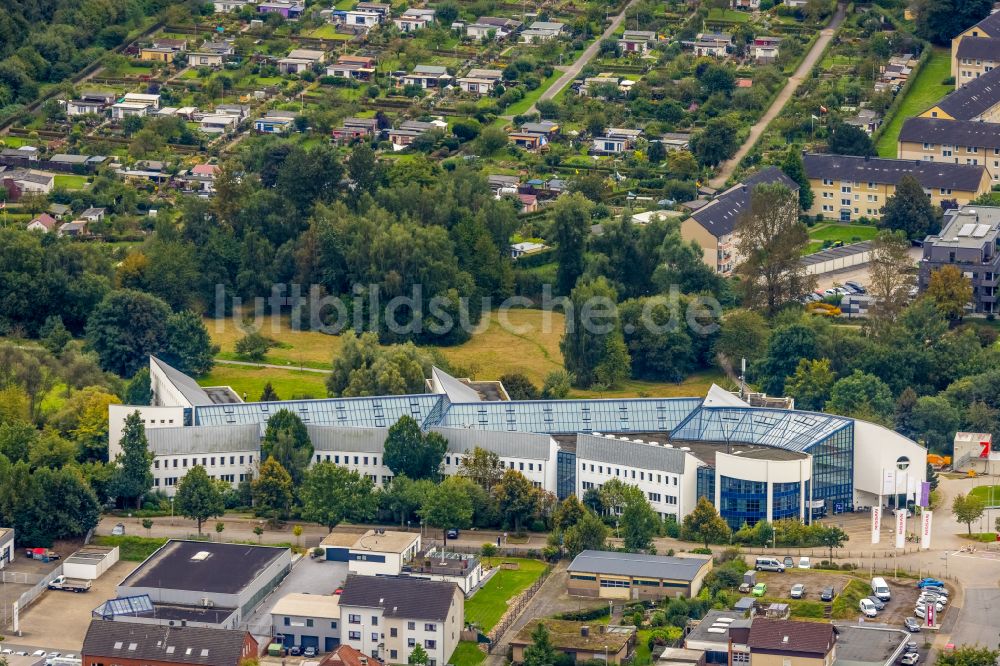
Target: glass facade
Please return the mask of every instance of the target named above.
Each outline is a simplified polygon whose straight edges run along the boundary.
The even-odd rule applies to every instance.
[[[721,505],[718,509],[720,514],[727,522],[733,530],[738,530],[745,522],[751,526],[767,518],[767,483],[763,481],[749,481],[720,475],[720,495]]]
[[[807,452],[813,456],[812,480],[813,484],[812,497],[814,501],[822,500],[824,504],[823,512],[832,513],[851,510],[853,502],[853,476],[854,448],[853,427],[849,425],[840,429],[809,448]],[[819,509],[814,509],[814,514],[820,513]]]
[[[715,477],[716,471],[714,467],[701,466],[697,469],[696,476],[696,490],[697,498],[706,497],[711,504],[715,505]]]
[[[291,400],[278,403],[269,402],[225,404],[195,407],[195,424],[203,425],[266,424],[271,415],[280,410],[293,411],[305,424],[351,427],[365,427],[388,428],[406,414],[421,424],[442,401],[442,395],[405,395],[399,396],[310,400]]]
[[[766,408],[702,407],[692,412],[671,434],[671,440],[687,440],[713,442],[739,442],[769,446],[795,451],[806,451],[836,431],[853,423],[850,419],[826,414]]]
[[[576,492],[576,454],[571,451],[559,450],[557,453],[557,497],[561,500]]]
[[[774,521],[789,518],[799,519],[800,515],[800,503],[801,495],[799,482],[791,482],[789,483],[774,483],[772,489],[772,517]]]

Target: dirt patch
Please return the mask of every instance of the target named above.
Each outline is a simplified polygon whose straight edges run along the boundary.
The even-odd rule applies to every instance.
[[[833,587],[836,595],[843,589],[851,578],[848,574],[812,569],[789,569],[786,573],[764,572],[757,572],[757,581],[766,583],[768,589],[766,594],[767,598],[790,599],[790,590],[793,585],[801,583],[806,587],[803,600],[820,602],[820,592],[826,587]]]
[[[20,618],[21,635],[16,640],[19,645],[34,646],[79,653],[91,618],[91,611],[105,601],[116,597],[116,587],[138,564],[134,562],[118,562],[93,583],[91,590],[85,593],[75,593],[56,591],[46,591]]]

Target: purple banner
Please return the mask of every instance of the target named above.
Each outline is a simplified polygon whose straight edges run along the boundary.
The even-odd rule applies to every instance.
[[[930,482],[921,482],[920,494],[919,505],[923,507],[929,507]]]

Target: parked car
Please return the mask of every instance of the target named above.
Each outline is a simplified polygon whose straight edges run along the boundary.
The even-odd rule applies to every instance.
[[[903,666],[914,666],[919,662],[920,658],[919,653],[906,653],[899,659],[899,663]]]
[[[811,569],[810,557],[799,557],[798,568],[803,569]]]
[[[794,568],[794,561],[792,557],[790,556],[785,556],[783,559],[783,563],[786,569],[787,568]]]
[[[871,595],[866,598],[875,606],[877,610],[882,611],[885,607],[885,603],[877,597],[873,595]]]
[[[111,534],[113,536],[123,536],[125,533],[125,527],[123,523],[118,523],[113,527]]]
[[[877,616],[877,610],[871,600],[866,598],[862,598],[859,602],[859,607],[861,611],[865,616],[873,618]]]
[[[918,653],[918,644],[914,641],[908,641],[904,649],[904,653]]]
[[[448,539],[457,539],[459,536],[459,530],[456,528],[451,528],[447,530],[446,535]]]
[[[933,600],[929,600],[921,598],[917,600],[917,608],[923,607],[929,604],[933,604],[936,611],[940,612],[944,610],[944,604]]]
[[[804,597],[805,593],[805,586],[802,584],[796,584],[791,587],[790,593],[790,597],[794,599],[800,599]]]
[[[289,649],[289,654],[292,656],[300,656],[301,654],[301,648],[297,646],[294,646]]]
[[[917,587],[921,589],[928,587],[944,587],[944,583],[938,579],[932,578],[924,578],[917,583]]]
[[[948,598],[942,595],[924,590],[920,595],[919,599],[924,599],[933,600],[939,602],[943,605],[947,605],[948,601]]]
[[[922,588],[922,590],[926,592],[929,591],[937,593],[946,597],[951,596],[947,588],[929,585]]]
[[[917,605],[914,609],[914,615],[918,618],[924,619],[926,616],[926,611],[925,606]]]
[[[921,626],[919,622],[914,618],[908,618],[910,617],[904,619],[904,626],[909,632],[913,633],[917,633],[921,631]]]
[[[844,284],[845,287],[853,288],[858,293],[865,294],[866,290],[864,286],[854,281],[846,281]]]
[[[752,591],[752,595],[756,597],[762,597],[767,592],[767,587],[765,583],[759,583],[754,586]]]
[[[833,587],[826,587],[821,591],[820,598],[822,601],[826,601],[828,602],[833,600],[835,596],[835,592]]]
[[[307,647],[303,650],[303,656],[311,658],[317,656],[317,649],[311,646]]]

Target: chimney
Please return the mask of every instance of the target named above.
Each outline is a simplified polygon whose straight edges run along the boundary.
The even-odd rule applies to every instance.
[[[789,641],[789,636],[785,635],[787,636],[783,636],[782,643],[787,645]]]
[[[580,627],[580,633],[581,637],[588,637],[589,635],[590,627],[585,625]]]

